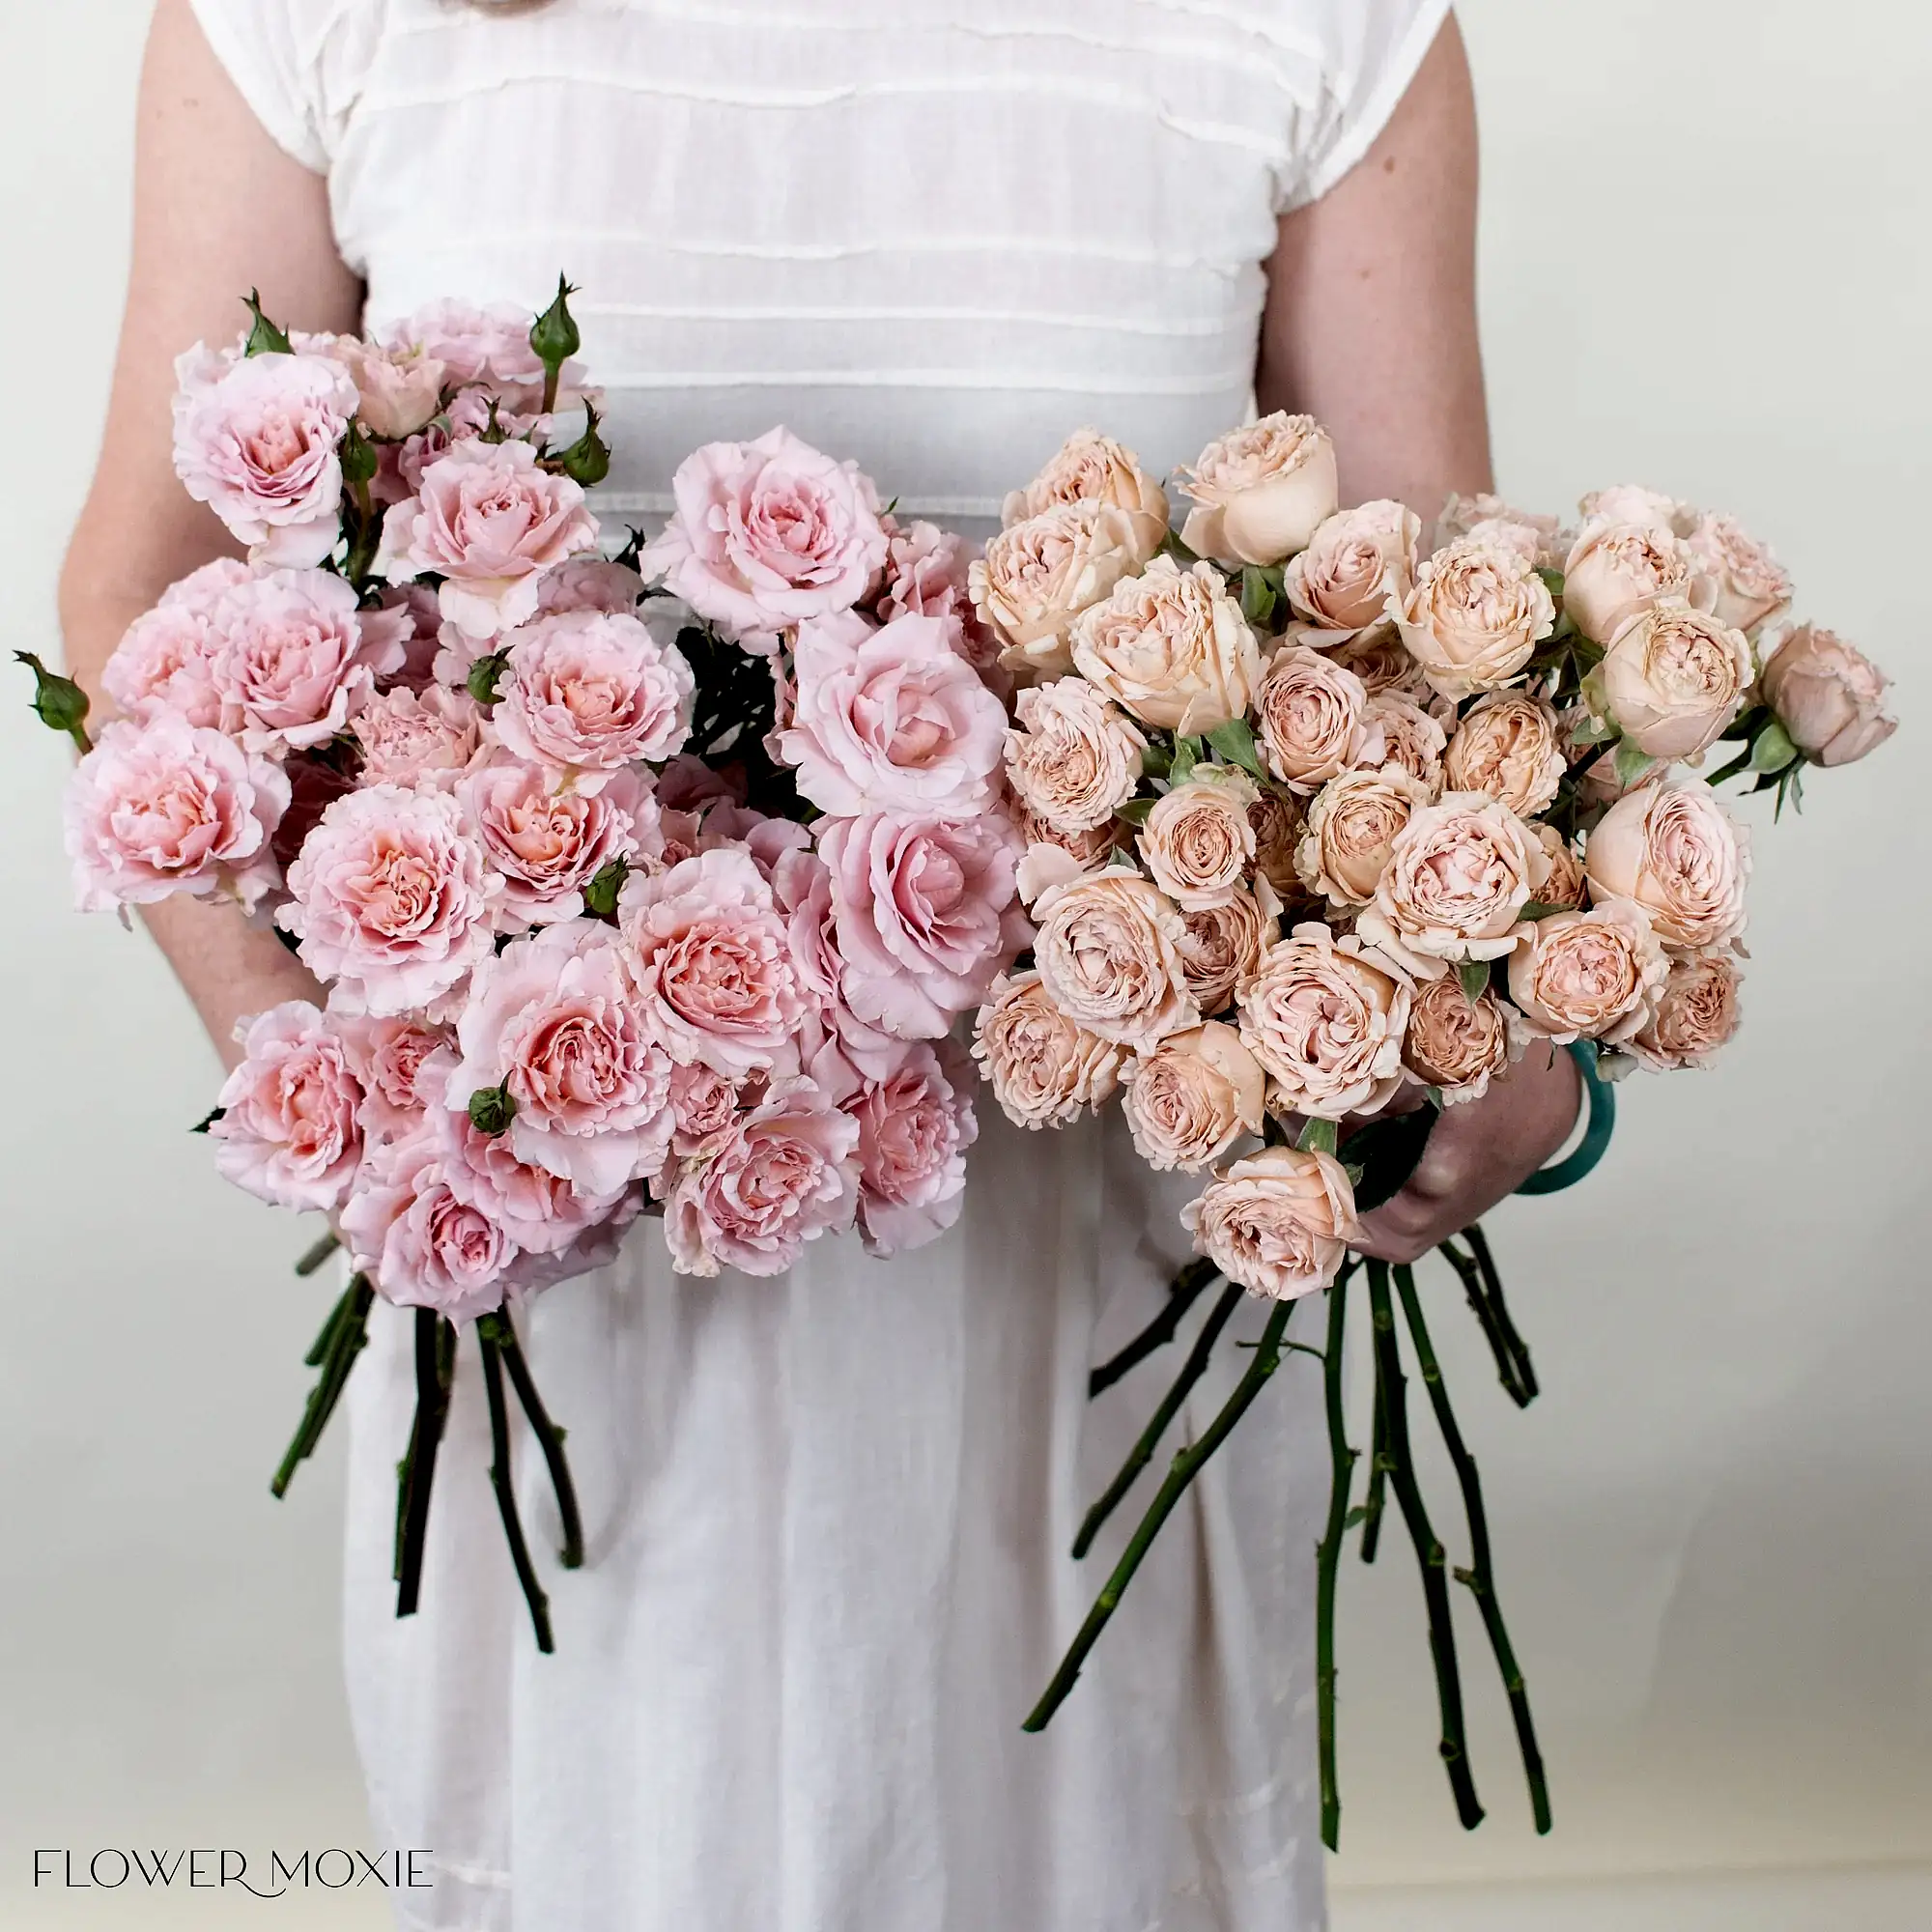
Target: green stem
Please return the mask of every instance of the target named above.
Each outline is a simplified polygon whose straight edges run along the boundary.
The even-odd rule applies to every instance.
[[[1087,1553],[1100,1528],[1151,1460],[1161,1438],[1190,1392],[1206,1371],[1214,1344],[1246,1292],[1237,1285],[1229,1284],[1209,1313],[1176,1379],[1110,1485],[1088,1512],[1071,1549],[1076,1561]]]
[[[1281,1361],[1281,1344],[1294,1303],[1282,1301],[1274,1306],[1256,1352],[1226,1404],[1196,1445],[1176,1455],[1165,1480],[1037,1706],[1024,1721],[1023,1730],[1041,1732],[1073,1687],[1082,1666],[1163,1523],[1198,1473],[1229,1435]]]
[[[1153,1352],[1172,1341],[1185,1313],[1218,1275],[1212,1262],[1200,1258],[1180,1269],[1170,1284],[1168,1302],[1152,1321],[1114,1356],[1090,1373],[1089,1400],[1103,1392]]]
[[[334,1409],[355,1361],[367,1340],[367,1317],[374,1298],[374,1289],[365,1275],[355,1275],[336,1303],[304,1363],[321,1371],[307,1398],[298,1429],[270,1483],[271,1493],[278,1499],[284,1496],[298,1465],[312,1454]]]
[[[315,1273],[342,1245],[340,1238],[332,1230],[314,1243],[296,1263],[294,1271],[298,1278],[307,1278]]]
[[[402,1490],[402,1526],[396,1615],[400,1618],[414,1614],[418,1606],[429,1513],[437,1457],[446,1418],[454,1358],[455,1331],[431,1309],[415,1310],[414,1348],[417,1393],[416,1416]]]
[[[1375,1398],[1369,1484],[1364,1504],[1360,1547],[1361,1561],[1371,1565],[1376,1559],[1384,1506],[1387,1461],[1387,1421],[1382,1390],[1378,1380]]]
[[[1475,1595],[1510,1703],[1531,1800],[1536,1830],[1541,1835],[1551,1829],[1551,1818],[1545,1769],[1535,1732],[1523,1676],[1514,1655],[1494,1585],[1490,1539],[1477,1466],[1460,1432],[1433,1349],[1410,1268],[1400,1264],[1394,1270],[1396,1288],[1436,1420],[1461,1486],[1471,1536],[1472,1561],[1470,1569],[1458,1569],[1455,1576]]]
[[[1404,1377],[1392,1312],[1388,1264],[1372,1258],[1367,1263],[1378,1377],[1386,1406],[1390,1480],[1418,1559],[1427,1612],[1431,1648],[1437,1685],[1441,1725],[1439,1749],[1463,1829],[1473,1829],[1483,1817],[1468,1760],[1461,1689],[1443,1548],[1434,1534],[1419,1489],[1407,1428]]]
[[[1535,1391],[1524,1386],[1518,1362],[1511,1351],[1482,1280],[1481,1271],[1472,1256],[1464,1254],[1451,1239],[1438,1244],[1438,1251],[1449,1261],[1462,1281],[1469,1307],[1475,1316],[1491,1350],[1500,1383],[1513,1402],[1520,1407],[1527,1406]]]
[[[1347,1442],[1344,1399],[1344,1350],[1348,1281],[1355,1264],[1351,1257],[1328,1291],[1329,1302],[1323,1375],[1325,1411],[1331,1457],[1331,1488],[1327,1522],[1318,1549],[1317,1658],[1319,1746],[1322,1842],[1331,1852],[1339,1848],[1340,1803],[1336,1757],[1336,1669],[1334,1654],[1334,1614],[1340,1556],[1345,1533],[1355,1453]]]
[[[551,1477],[562,1525],[563,1543],[558,1558],[565,1569],[578,1569],[583,1563],[583,1536],[577,1498],[563,1445],[566,1434],[549,1415],[537,1390],[506,1306],[479,1320],[479,1333],[488,1333],[500,1350],[501,1358],[531,1429],[536,1435]]]
[[[1493,1312],[1498,1330],[1515,1365],[1520,1385],[1523,1391],[1520,1405],[1525,1406],[1541,1393],[1528,1350],[1510,1316],[1499,1272],[1480,1223],[1472,1223],[1462,1232],[1481,1272],[1487,1298]]]
[[[1731,761],[1708,776],[1706,782],[1714,787],[1750,768],[1752,754],[1751,748],[1747,745],[1744,752]]]
[[[554,1647],[550,1622],[548,1600],[538,1581],[520,1520],[515,1498],[505,1398],[502,1386],[501,1343],[488,1335],[480,1335],[480,1350],[493,1449],[490,1476],[516,1573],[531,1615],[538,1651],[551,1655]]]

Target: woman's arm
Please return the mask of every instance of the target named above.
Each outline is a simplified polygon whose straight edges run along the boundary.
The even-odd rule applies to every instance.
[[[1337,440],[1344,502],[1397,497],[1430,520],[1451,491],[1488,491],[1492,482],[1475,303],[1474,242],[1478,146],[1472,94],[1461,36],[1449,18],[1391,119],[1363,160],[1324,197],[1283,217],[1272,263],[1256,388],[1261,409],[1308,411],[1325,422]],[[1538,1042],[1481,1101],[1447,1110],[1432,1134],[1425,1157],[1404,1193],[1366,1218],[1369,1251],[1394,1261],[1412,1260],[1487,1210],[1552,1154],[1575,1123],[1578,1081],[1568,1056]]]
[[[284,324],[321,331],[355,328],[359,317],[360,288],[335,253],[325,184],[274,146],[217,62],[185,0],[158,0],[139,94],[132,265],[99,462],[61,575],[60,611],[69,668],[100,705],[99,671],[127,627],[171,582],[233,546],[211,511],[189,499],[172,472],[170,408],[175,355],[198,340],[232,340],[245,318],[239,297],[258,285],[268,310]],[[271,934],[250,929],[234,910],[177,898],[149,909],[144,917],[227,1062],[237,1058],[231,1037],[236,1019],[289,998],[321,998],[317,984]]]

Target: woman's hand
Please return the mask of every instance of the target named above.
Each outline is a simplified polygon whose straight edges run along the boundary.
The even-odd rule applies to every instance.
[[[1580,1101],[1579,1076],[1568,1052],[1539,1040],[1479,1100],[1445,1109],[1432,1131],[1422,1159],[1400,1194],[1361,1218],[1365,1236],[1355,1245],[1363,1252],[1392,1263],[1412,1262],[1478,1218],[1549,1159],[1574,1128]]]

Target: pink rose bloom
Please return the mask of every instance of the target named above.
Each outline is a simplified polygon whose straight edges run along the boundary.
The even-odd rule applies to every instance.
[[[434,681],[442,625],[437,588],[429,584],[412,582],[388,586],[380,592],[377,607],[400,619],[399,630],[405,652],[403,665],[390,675],[390,681],[419,691]],[[450,681],[461,684],[461,677]]]
[[[219,726],[221,702],[213,682],[213,667],[221,639],[211,618],[224,592],[250,579],[249,567],[235,558],[223,558],[203,566],[169,588],[156,607],[131,624],[101,672],[103,688],[126,716],[144,722],[162,710],[174,712],[195,726]]]
[[[447,381],[453,385],[483,384],[503,386],[542,383],[545,368],[528,341],[535,316],[512,303],[481,307],[449,298],[428,304],[381,332],[380,344],[393,355],[429,356],[443,364]]]
[[[969,1071],[952,1041],[940,1041],[937,1046],[919,1041],[902,1045],[899,1064],[885,1080],[867,1082],[841,1103],[860,1127],[858,1150],[860,1183],[857,1219],[866,1252],[882,1258],[933,1241],[955,1222],[963,1206],[967,1151],[978,1137]]]
[[[969,581],[972,549],[963,538],[922,520],[893,530],[889,539],[886,584],[876,607],[883,621],[910,613],[936,618],[955,627],[949,636],[954,649],[983,674],[997,664],[1001,641],[980,616],[972,601]]]
[[[707,1157],[682,1170],[667,1199],[665,1222],[668,1245],[678,1271],[714,1277],[726,1265],[756,1277],[781,1274],[795,1263],[805,1241],[826,1231],[851,1225],[858,1192],[856,1152],[861,1127],[810,1079],[800,1077],[777,1082],[761,1104],[745,1115],[710,1150]]]
[[[504,881],[496,908],[498,930],[516,932],[584,916],[583,891],[604,867],[621,857],[630,857],[656,824],[657,810],[643,782],[632,772],[617,772],[595,793],[552,790],[540,769],[504,756],[464,778],[456,793],[483,844],[488,864]]]
[[[502,1087],[516,1106],[508,1136],[518,1160],[552,1170],[591,1194],[614,1195],[633,1179],[655,1176],[665,1161],[674,1122],[669,1104],[670,1057],[657,1037],[650,1007],[632,980],[611,928],[597,922],[580,921],[547,928],[477,967],[457,1031],[463,1059],[450,1074],[444,1104],[463,1110],[476,1092]]]
[[[680,753],[669,760],[659,774],[654,794],[664,810],[694,810],[714,801],[724,800],[742,805],[746,796],[742,771],[723,772],[691,753]]]
[[[229,1075],[217,1097],[222,1113],[209,1127],[217,1170],[232,1182],[264,1201],[300,1210],[332,1211],[341,1205],[361,1159],[363,1141],[358,1116],[363,1094],[344,1043],[322,1011],[304,1001],[282,1004],[236,1028],[245,1057]]]
[[[674,1066],[670,1083],[670,1101],[676,1122],[670,1147],[674,1154],[686,1160],[702,1154],[735,1122],[740,1104],[740,1085],[699,1063]]]
[[[290,801],[275,828],[271,841],[271,851],[280,873],[286,873],[329,805],[355,788],[355,780],[334,765],[305,753],[295,753],[281,766],[290,786]]]
[[[634,615],[642,597],[643,582],[638,572],[616,561],[598,558],[570,559],[543,577],[538,607],[540,615],[553,615],[574,611],[597,611],[617,614]]]
[[[64,798],[66,844],[73,868],[77,905],[85,911],[156,902],[178,892],[204,897],[232,895],[251,909],[279,877],[270,840],[291,795],[288,778],[274,765],[212,728],[193,726],[168,712],[144,724],[111,722],[74,770]]]
[[[689,732],[696,681],[684,656],[635,616],[580,610],[538,620],[504,639],[510,661],[492,718],[497,736],[511,751],[592,790],[603,774],[637,761],[668,759],[681,748]]]
[[[349,726],[363,754],[358,779],[362,784],[391,783],[407,787],[421,784],[445,789],[452,787],[480,758],[484,717],[481,708],[466,693],[431,685],[418,692],[403,687],[367,698]]]
[[[346,340],[335,358],[348,370],[358,391],[357,416],[371,437],[399,440],[419,432],[438,414],[448,371],[439,358],[414,348],[386,349],[353,338]]]
[[[459,1197],[449,1181],[450,1159],[433,1133],[426,1129],[372,1151],[340,1216],[340,1232],[354,1267],[368,1276],[385,1299],[399,1305],[429,1308],[456,1322],[473,1319],[501,1306],[507,1272],[520,1252],[500,1223]]]
[[[782,855],[769,872],[776,902],[786,920],[793,962],[810,1004],[816,1009],[816,1023],[836,1039],[841,1052],[863,1078],[884,1080],[900,1058],[900,1042],[889,1034],[859,1019],[845,1002],[842,989],[843,961],[838,947],[836,899],[831,870],[814,851],[795,849]],[[810,1061],[822,1045],[810,1019],[801,1037],[801,1056]]]
[[[771,887],[748,854],[737,848],[706,850],[658,875],[632,875],[620,898],[620,922],[636,977],[655,1029],[680,1065],[696,1061],[734,1080],[796,1061],[791,1042],[810,1009]]]
[[[358,404],[355,383],[337,361],[323,356],[268,355],[231,361],[199,345],[176,361],[180,386],[174,404],[174,466],[190,497],[211,506],[258,563],[296,568],[320,564],[337,540],[342,481],[338,447]]]
[[[644,551],[639,566],[698,613],[740,640],[773,634],[806,619],[850,609],[864,599],[887,558],[888,543],[872,483],[853,464],[836,462],[779,427],[751,443],[711,442],[688,457],[672,478],[676,510],[667,527]]]
[[[288,873],[292,901],[277,913],[277,923],[299,938],[299,955],[320,980],[339,981],[336,997],[343,1010],[387,1016],[426,1005],[453,989],[492,950],[492,899],[500,887],[486,867],[480,842],[465,824],[461,809],[448,794],[384,784],[349,793],[327,809]]]
[[[273,756],[321,745],[337,735],[374,692],[375,680],[403,668],[408,620],[398,613],[376,611],[359,613],[356,593],[343,578],[319,570],[276,570],[237,585],[216,605],[211,621],[220,639],[213,678],[222,700],[221,726],[250,751]]]
[[[991,815],[958,823],[887,811],[824,825],[818,850],[832,873],[844,997],[857,1017],[904,1038],[937,1037],[948,1032],[954,1017],[979,1006],[998,974],[1016,957],[1031,931],[1015,900],[1015,869],[1021,851],[1009,824]]]
[[[439,593],[443,616],[469,638],[484,639],[526,623],[536,613],[542,573],[596,547],[597,528],[578,483],[541,469],[531,445],[515,440],[495,444],[474,440],[457,443],[423,471],[418,495],[393,506],[385,515],[377,569],[393,580],[433,572],[444,579]]]
[[[358,1118],[363,1134],[373,1141],[394,1140],[415,1130],[432,1102],[440,1107],[443,1082],[423,1081],[424,1066],[450,1043],[446,1033],[409,1016],[341,1015],[333,1020],[363,1095]]]
[[[945,624],[934,618],[908,614],[875,631],[862,616],[843,613],[800,624],[795,653],[796,693],[790,728],[780,734],[781,757],[797,770],[798,790],[825,812],[851,817],[869,810],[922,811],[965,816],[982,809],[992,795],[1006,738],[1006,708],[951,644]]]

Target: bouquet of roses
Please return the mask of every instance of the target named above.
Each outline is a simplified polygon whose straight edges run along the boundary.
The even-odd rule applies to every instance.
[[[1211,1429],[1176,1461],[1028,1727],[1049,1720],[1167,1514],[1278,1364],[1295,1298],[1328,1292],[1324,1365],[1334,1489],[1319,1564],[1318,1669],[1324,1840],[1336,1844],[1333,1613],[1342,1537],[1356,1522],[1371,1560],[1390,1486],[1422,1565],[1448,1773],[1465,1825],[1482,1817],[1467,1761],[1444,1554],[1416,1485],[1395,1318],[1397,1302],[1467,1505],[1473,1592],[1508,1689],[1540,1831],[1549,1812],[1529,1706],[1497,1605],[1477,1473],[1450,1408],[1409,1268],[1367,1261],[1377,1385],[1370,1480],[1355,1509],[1342,1399],[1346,1296],[1359,1214],[1390,1198],[1413,1169],[1439,1110],[1477,1099],[1531,1040],[1567,1046],[1586,1071],[1592,1124],[1583,1148],[1524,1191],[1566,1184],[1595,1161],[1613,1118],[1606,1077],[1705,1065],[1736,1030],[1748,838],[1715,788],[1736,778],[1797,807],[1805,772],[1861,758],[1892,731],[1880,672],[1832,632],[1785,622],[1792,587],[1773,556],[1730,520],[1634,487],[1586,497],[1575,529],[1490,499],[1451,500],[1426,550],[1419,516],[1395,500],[1339,509],[1335,451],[1312,418],[1275,415],[1214,441],[1179,482],[1194,506],[1175,534],[1164,491],[1118,442],[1085,430],[1006,505],[1005,526],[973,568],[974,598],[1020,688],[1006,774],[1028,845],[1018,882],[1038,932],[1027,969],[1001,977],[978,1016],[975,1051],[1002,1107],[1023,1126],[1062,1125],[1120,1095],[1138,1151],[1151,1167],[1205,1175],[1186,1215],[1199,1255],[1153,1325],[1093,1378],[1097,1392],[1171,1337],[1192,1299],[1225,1282],[1171,1393],[1080,1532],[1077,1557],[1148,1463],[1245,1293],[1276,1302],[1248,1368]],[[1537,1392],[1480,1228],[1445,1246],[1519,1404]]]
[[[639,1212],[659,1212],[676,1269],[781,1274],[811,1238],[854,1229],[881,1256],[932,1239],[957,1217],[974,1125],[970,1063],[946,1037],[1029,937],[1014,893],[1018,844],[997,792],[1007,721],[956,537],[882,512],[871,480],[784,433],[698,450],[676,473],[677,513],[657,540],[606,560],[584,494],[610,468],[564,287],[542,317],[439,302],[379,339],[290,336],[261,314],[237,347],[181,358],[176,470],[249,552],[193,572],[128,631],[102,679],[121,716],[90,737],[83,694],[32,660],[40,713],[80,744],[66,822],[80,905],[120,910],[181,894],[234,903],[279,932],[327,990],[327,1007],[289,1002],[243,1024],[243,1056],[204,1125],[222,1174],[266,1201],[332,1217],[306,1273],[340,1242],[354,1273],[308,1359],[321,1373],[273,1491],[314,1447],[358,1354],[375,1294],[414,1310],[418,1410],[397,1499],[398,1614],[415,1608],[433,1473],[461,1324],[475,1324],[490,1412],[498,1507],[542,1649],[552,1637],[510,1486],[506,1373],[555,1479],[566,1567],[582,1562],[582,1537],[560,1439],[536,1394],[511,1318],[524,1297],[604,1262]]]

